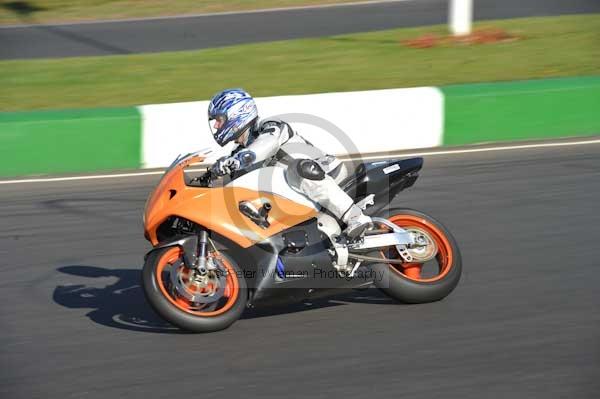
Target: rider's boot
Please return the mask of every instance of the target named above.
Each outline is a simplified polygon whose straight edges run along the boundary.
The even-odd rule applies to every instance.
[[[353,204],[343,216],[342,220],[347,226],[343,232],[346,236],[352,240],[362,235],[366,229],[372,227],[372,219],[368,216],[363,213],[360,207],[355,204]]]

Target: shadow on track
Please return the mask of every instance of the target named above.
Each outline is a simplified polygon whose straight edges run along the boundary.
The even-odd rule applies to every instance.
[[[85,315],[95,323],[110,327],[134,331],[156,333],[184,333],[182,331],[163,320],[153,311],[146,301],[141,285],[141,269],[110,269],[92,266],[72,265],[58,268],[59,272],[73,276],[82,277],[81,284],[67,285],[60,285],[55,288],[53,294],[53,300],[62,306],[73,309],[80,308],[89,308],[93,309]],[[349,292],[332,297],[314,300],[309,303],[299,303],[286,306],[249,309],[244,312],[242,319],[249,319],[263,317],[270,317],[322,308],[346,305],[351,303],[396,304],[393,300],[386,297],[380,291],[373,289]],[[101,288],[94,286],[94,279],[107,279],[118,279],[115,283],[109,284]]]
[[[156,315],[146,302],[140,283],[140,269],[110,269],[92,266],[73,265],[61,267],[57,269],[60,273],[82,277],[81,284],[61,286],[56,287],[53,293],[53,300],[57,303],[68,308],[89,308],[93,309],[85,315],[92,321],[105,326],[129,330],[162,333],[177,333],[181,331],[166,322]],[[105,278],[117,278],[116,282],[100,288],[96,287],[93,279],[102,279]]]

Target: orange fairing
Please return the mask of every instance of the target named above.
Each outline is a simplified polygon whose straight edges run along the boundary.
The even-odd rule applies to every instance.
[[[276,194],[261,192],[239,187],[222,187],[206,188],[185,186],[183,171],[187,166],[203,161],[202,157],[195,156],[181,162],[166,172],[158,186],[150,196],[146,205],[144,217],[144,225],[146,236],[153,245],[158,245],[156,229],[170,216],[179,216],[194,222],[210,230],[217,232],[245,248],[276,234],[290,227],[316,216],[316,211],[312,208],[297,203]],[[268,201],[272,206],[268,219],[270,226],[266,228],[259,227],[247,217],[240,213],[238,207],[239,201],[251,201],[257,205]]]

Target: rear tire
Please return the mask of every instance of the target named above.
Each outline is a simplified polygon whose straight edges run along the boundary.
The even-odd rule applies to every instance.
[[[180,247],[168,247],[153,251],[147,256],[142,273],[142,284],[145,295],[152,308],[163,318],[177,327],[188,331],[200,333],[217,331],[227,328],[241,316],[246,306],[247,300],[247,285],[240,268],[234,260],[221,250],[220,254],[228,272],[227,279],[227,287],[225,293],[218,303],[223,305],[208,310],[193,308],[189,302],[173,294],[172,290],[168,288],[169,280],[164,275],[168,275],[174,267],[165,268],[180,259],[182,253]]]
[[[426,232],[438,246],[438,253],[435,259],[438,263],[438,274],[432,277],[424,278],[420,276],[420,269],[423,265],[417,263],[398,265],[383,263],[376,263],[371,266],[377,276],[386,276],[387,278],[375,278],[375,285],[387,295],[404,303],[426,303],[441,300],[453,291],[460,279],[462,268],[461,254],[454,238],[448,230],[439,222],[430,216],[418,211],[410,209],[391,209],[381,212],[376,216],[385,218],[403,228],[416,228]],[[401,259],[395,250],[396,259]],[[389,252],[386,256],[393,257]],[[377,253],[380,258],[381,253]]]

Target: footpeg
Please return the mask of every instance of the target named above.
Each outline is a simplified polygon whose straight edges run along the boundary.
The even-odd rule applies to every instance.
[[[372,227],[374,225],[370,222],[368,222],[358,225],[354,226],[345,230],[344,233],[349,239],[351,241],[353,241],[358,238],[362,236],[366,230]]]

